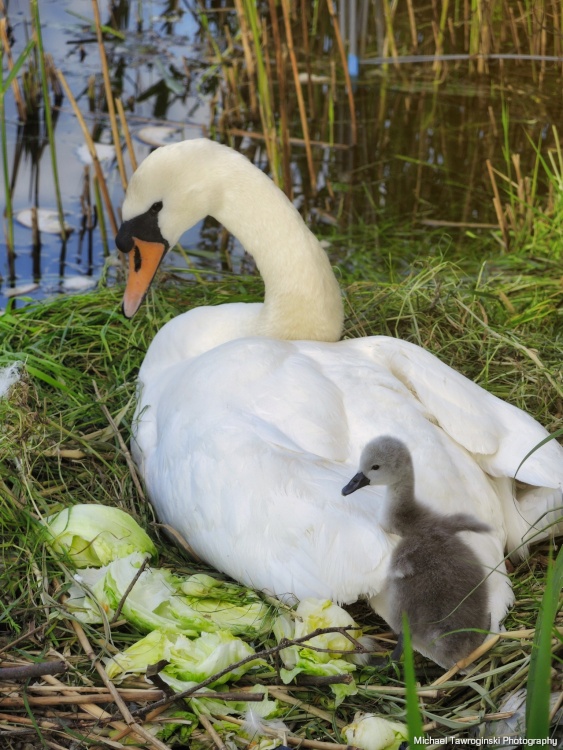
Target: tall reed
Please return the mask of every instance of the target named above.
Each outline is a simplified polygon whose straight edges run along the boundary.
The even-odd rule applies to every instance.
[[[6,204],[5,208],[6,226],[6,237],[8,257],[13,263],[14,255],[14,240],[13,219],[12,192],[8,160],[7,138],[5,114],[5,96],[25,61],[35,46],[35,39],[30,39],[20,54],[5,80],[3,80],[3,66],[0,72],[0,145],[2,153],[3,177]],[[0,52],[0,63],[3,63],[2,56]]]
[[[63,241],[66,241],[67,231],[65,228],[64,213],[58,170],[58,166],[52,113],[50,105],[48,80],[45,54],[42,37],[41,24],[39,11],[38,0],[31,0],[31,10],[38,56],[44,112],[44,118],[48,138],[54,184],[60,227],[60,231]]]

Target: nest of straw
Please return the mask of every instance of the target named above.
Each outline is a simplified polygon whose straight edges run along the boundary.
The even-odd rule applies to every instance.
[[[19,358],[25,360],[24,376],[0,406],[3,434],[0,446],[0,516],[2,524],[0,667],[15,669],[0,681],[0,735],[3,747],[21,750],[42,746],[52,748],[119,748],[131,743],[145,748],[183,746],[178,734],[167,735],[166,728],[179,710],[189,711],[190,699],[153,711],[150,706],[165,697],[160,688],[137,678],[115,688],[105,674],[100,658],[125,647],[141,637],[128,623],[116,622],[109,636],[102,627],[82,626],[67,615],[60,595],[63,567],[41,540],[39,519],[74,502],[94,502],[118,506],[134,516],[154,539],[160,551],[160,564],[188,574],[205,568],[163,536],[144,494],[127,451],[134,405],[136,373],[150,340],[163,323],[189,306],[260,299],[262,283],[254,277],[233,281],[166,285],[150,295],[144,314],[125,322],[119,311],[120,289],[101,289],[89,295],[57,299],[17,311],[9,309],[0,319],[4,349],[0,366]],[[347,337],[381,332],[416,341],[499,396],[526,409],[553,431],[563,413],[561,367],[560,312],[550,276],[530,278],[522,270],[500,277],[493,271],[476,279],[439,260],[414,264],[410,273],[398,281],[352,282],[345,288],[348,310]],[[435,737],[469,737],[482,730],[485,723],[502,719],[505,699],[526,685],[532,646],[548,561],[549,543],[536,546],[531,557],[510,574],[518,601],[506,621],[507,632],[484,645],[464,676],[444,673],[422,658],[416,658],[420,705],[426,731]],[[327,684],[284,684],[273,676],[266,679],[270,695],[287,709],[283,718],[289,730],[285,745],[317,748],[344,748],[341,730],[361,710],[405,721],[405,686],[398,673],[363,667],[357,672],[358,693],[335,707]],[[190,735],[189,747],[226,747],[230,741],[244,745],[230,730],[241,719],[203,716]],[[349,609],[359,625],[386,649],[394,641],[386,625],[361,601]],[[553,638],[552,688],[561,690],[561,639]],[[234,688],[239,698],[257,679],[243,678]],[[258,652],[276,643],[270,636],[253,645]],[[560,611],[554,632],[563,633],[563,618]],[[39,675],[44,661],[54,673]],[[562,700],[551,707],[554,722]]]

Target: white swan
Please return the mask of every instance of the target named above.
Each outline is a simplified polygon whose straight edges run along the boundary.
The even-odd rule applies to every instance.
[[[163,147],[152,153],[133,174],[123,205],[123,222],[115,242],[130,257],[123,311],[129,318],[136,312],[166,250],[177,242],[183,232],[209,213],[225,225],[254,257],[265,283],[264,304],[230,304],[192,309],[167,323],[153,339],[139,373],[140,390],[134,428],[133,453],[158,516],[182,534],[200,557],[243,583],[278,595],[317,596],[347,603],[365,595],[379,614],[387,615],[383,582],[395,540],[380,528],[381,504],[373,501],[382,488],[368,487],[343,500],[339,492],[355,468],[364,445],[376,435],[391,434],[405,442],[413,456],[419,499],[442,513],[468,512],[490,525],[495,533],[468,537],[486,568],[500,568],[492,575],[493,627],[497,627],[513,599],[502,561],[505,547],[516,548],[534,523],[542,529],[555,514],[537,519],[562,504],[563,450],[553,439],[534,453],[518,471],[518,480],[527,484],[514,492],[513,477],[521,460],[548,433],[528,415],[491,395],[416,345],[381,336],[339,341],[343,318],[340,291],[325,253],[290,202],[262,172],[236,151],[202,138]]]

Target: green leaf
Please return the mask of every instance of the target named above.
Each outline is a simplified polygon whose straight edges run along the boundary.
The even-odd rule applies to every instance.
[[[13,67],[10,71],[6,79],[2,83],[0,89],[0,97],[3,97],[25,61],[35,44],[34,38],[30,39],[25,47],[18,57]]]
[[[549,703],[551,675],[551,647],[552,631],[558,607],[559,596],[563,585],[563,548],[561,548],[554,564],[550,564],[548,568],[545,589],[540,606],[532,649],[527,687],[526,720],[526,738],[531,739],[547,739],[549,735],[549,718],[550,708]]]

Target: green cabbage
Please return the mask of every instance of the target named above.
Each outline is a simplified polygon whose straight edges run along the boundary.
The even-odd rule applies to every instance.
[[[152,558],[156,555],[156,548],[146,533],[133,518],[119,508],[95,504],[79,504],[65,509],[45,520],[50,537],[49,541],[55,551],[67,553],[77,568],[104,566],[118,558],[126,557],[133,552],[149,553]]]

